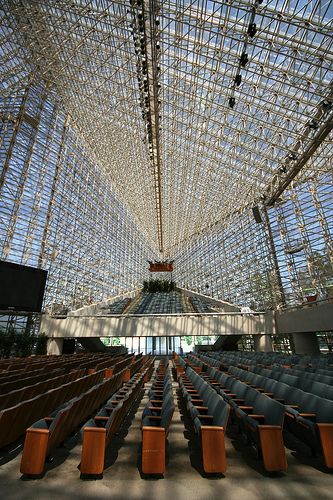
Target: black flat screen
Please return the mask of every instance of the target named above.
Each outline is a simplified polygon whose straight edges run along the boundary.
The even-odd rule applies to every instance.
[[[40,269],[16,264],[8,262],[0,261],[0,310],[9,310],[37,312],[41,311],[47,276],[47,271]]]

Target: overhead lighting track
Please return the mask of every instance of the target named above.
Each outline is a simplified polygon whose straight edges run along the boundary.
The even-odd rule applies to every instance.
[[[142,117],[146,125],[146,136],[143,140],[148,145],[151,164],[153,169],[155,196],[155,201],[159,247],[160,254],[163,254],[162,196],[161,177],[160,132],[160,104],[159,93],[160,85],[159,81],[160,71],[159,59],[160,55],[160,47],[158,35],[159,18],[158,20],[159,4],[154,0],[131,0],[132,27],[132,31],[137,57],[137,72],[140,94],[140,104],[142,111]]]

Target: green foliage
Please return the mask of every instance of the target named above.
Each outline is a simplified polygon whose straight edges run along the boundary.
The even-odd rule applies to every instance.
[[[175,282],[166,280],[155,280],[143,281],[143,292],[147,292],[152,293],[162,292],[166,293],[174,291],[176,289],[176,285]]]
[[[0,331],[0,358],[21,357],[26,357],[34,354],[41,355],[46,353],[47,338],[44,333],[37,335],[31,334],[27,328],[24,332],[17,331],[10,326],[7,331]]]
[[[320,287],[322,291],[326,290],[327,294],[333,286],[333,268],[330,260],[328,254],[322,254],[315,250],[309,260],[308,267],[301,268],[298,272],[298,280],[302,288],[305,295],[310,295],[316,293]]]
[[[110,337],[101,337],[101,340],[106,347],[107,345],[107,347],[111,345],[111,341]]]
[[[214,343],[216,339],[216,336],[196,336],[195,341],[195,345],[205,345]]]
[[[38,355],[42,355],[46,354],[47,350],[47,340],[48,340],[45,334],[46,333],[41,332],[37,337],[37,339],[35,349],[35,354]]]

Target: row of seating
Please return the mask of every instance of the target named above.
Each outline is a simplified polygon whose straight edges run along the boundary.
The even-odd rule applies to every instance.
[[[158,292],[156,293],[143,293],[140,301],[137,307],[133,312],[135,314],[159,314],[180,313],[184,312],[183,310],[179,292]]]
[[[198,297],[194,296],[190,296],[189,299],[190,302],[195,312],[204,314],[206,313],[213,312],[213,310],[209,305],[209,304],[205,302]]]
[[[100,370],[105,369],[105,375],[108,379],[114,374],[119,372],[128,367],[132,362],[134,358],[134,355],[126,355],[124,356],[116,356],[112,358],[97,362],[97,364],[93,367],[88,368],[88,373],[93,373]]]
[[[113,394],[117,391],[122,384],[124,372],[120,372],[108,379],[103,379],[78,396],[70,399],[64,404],[58,407],[51,413],[46,413],[48,416],[38,420],[32,426],[27,429],[25,441],[22,456],[20,470],[22,474],[29,476],[38,476],[43,473],[46,458],[50,456],[53,450],[62,442],[81,424],[85,421],[88,416],[98,408]]]
[[[292,368],[281,367],[277,366],[273,366],[271,369],[271,373],[274,378],[279,373],[285,374],[309,380],[324,383],[329,385],[333,385],[333,371],[331,375],[327,375],[319,373],[313,372],[309,372]],[[261,369],[262,370],[268,370],[267,368],[253,367],[252,370],[257,373],[262,373]]]
[[[104,379],[104,372],[103,370],[93,374],[84,376],[55,388],[33,398],[19,403],[9,408],[3,409],[0,413],[0,448],[13,442],[19,438],[32,423],[55,410],[60,405],[72,398],[81,394]]]
[[[42,394],[48,390],[52,389],[75,380],[85,375],[85,370],[81,369],[82,370],[74,370],[68,373],[63,373],[65,370],[57,370],[57,375],[55,376],[54,372],[50,374],[48,378],[41,382],[31,385],[9,392],[6,394],[0,395],[0,410],[13,406],[23,401],[31,399]]]
[[[161,360],[158,368],[151,388],[148,394],[149,400],[143,411],[141,424],[142,434],[142,472],[145,474],[164,474],[166,461],[165,457],[166,449],[166,441],[175,407],[173,397],[172,384],[170,374],[168,357],[166,360]]]
[[[57,362],[46,363],[44,368],[27,373],[23,377],[22,373],[17,374],[17,373],[10,375],[10,379],[2,380],[0,387],[0,395],[40,382],[49,378],[51,373],[55,376],[65,372],[60,370],[68,371],[80,368],[95,368],[96,364],[100,363],[102,359],[107,360],[109,365],[112,366],[115,358],[111,356],[102,356],[98,355],[88,356],[78,356],[74,355],[72,360],[71,358],[61,356],[63,359]]]
[[[232,410],[232,415],[236,420],[242,433],[246,438],[248,443],[254,444],[257,451],[258,456],[262,458],[265,470],[270,472],[287,470],[287,463],[282,433],[284,420],[284,406],[279,402],[258,391],[249,385],[238,380],[227,374],[220,372],[213,368],[209,368],[207,372],[206,378],[212,383],[217,391],[230,406]]]
[[[237,376],[246,383],[242,385],[250,384],[258,391],[264,391],[266,395],[283,404],[286,417],[286,429],[296,436],[303,442],[310,447],[313,455],[321,452],[323,456],[325,464],[328,468],[333,468],[333,401],[308,393],[296,387],[292,387],[286,384],[251,372],[245,371],[235,367],[231,367],[230,372],[233,377]],[[234,383],[229,389],[234,392]]]
[[[294,366],[301,366],[305,368],[333,368],[333,353],[313,355],[290,354],[275,352],[255,352],[235,351],[210,352],[204,354],[200,354],[200,357],[204,356],[212,358],[231,365],[243,364],[247,366],[256,366],[260,365],[265,366],[271,366],[275,364],[279,365]]]
[[[201,354],[198,357],[206,364],[210,366],[217,367],[215,368],[220,369],[221,365],[221,361],[210,356],[209,356]]]
[[[186,360],[187,364],[193,368],[197,373],[201,373],[199,372],[206,370],[206,368],[207,364],[202,361],[198,356],[190,354],[188,354],[186,358]]]
[[[0,379],[0,388],[6,384],[13,382],[19,379],[21,380],[27,377],[28,376],[32,376],[39,375],[45,373],[46,369],[47,368],[33,368],[28,372],[25,370],[18,370],[13,372],[7,373],[3,373]]]
[[[36,356],[25,358],[17,358],[15,363],[11,363],[8,359],[7,368],[3,367],[2,371],[0,374],[0,385],[4,382],[7,377],[13,377],[7,380],[12,382],[16,379],[20,379],[33,374],[41,373],[47,371],[49,372],[58,368],[62,368],[71,369],[80,367],[83,368],[83,364],[89,361],[94,364],[98,361],[105,359],[111,359],[113,355],[102,353],[78,353],[74,355],[48,356]]]
[[[181,356],[177,355],[175,355],[173,359],[172,370],[173,370],[174,380],[178,380],[179,375],[184,373],[187,367],[190,366],[195,372],[200,373],[204,368],[205,370],[204,363],[202,362],[197,358],[193,356],[192,357],[188,355],[187,355],[186,359]]]
[[[105,464],[105,456],[106,450],[112,438],[116,433],[127,415],[133,406],[137,404],[138,399],[142,397],[141,390],[144,384],[145,378],[149,370],[149,366],[141,372],[136,374],[127,382],[111,397],[97,414],[86,422],[81,430],[82,445],[80,469],[82,479],[87,478],[102,478]]]
[[[198,374],[188,365],[185,372],[179,376],[179,384],[182,399],[191,415],[195,431],[199,437],[199,443],[201,448],[203,469],[207,473],[224,473],[227,467],[224,437],[229,415],[230,407],[216,391]]]
[[[306,374],[297,373],[293,373],[287,370],[268,369],[260,368],[257,369],[253,368],[249,373],[253,374],[252,378],[254,381],[256,376],[261,377],[265,377],[273,380],[277,380],[302,390],[326,399],[333,400],[333,385],[332,385],[314,380],[311,373],[309,378]],[[229,372],[237,375],[237,367],[230,367]]]

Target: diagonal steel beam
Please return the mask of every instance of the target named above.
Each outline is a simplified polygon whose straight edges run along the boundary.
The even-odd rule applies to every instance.
[[[296,159],[292,160],[292,165],[285,173],[281,172],[281,177],[276,186],[269,188],[264,203],[267,207],[272,206],[278,200],[282,193],[286,190],[293,180],[324,141],[332,130],[333,128],[333,111],[332,104],[328,103],[329,106],[328,111],[325,116],[318,125],[314,121],[312,126],[316,126],[317,128],[315,133],[301,154],[297,157],[295,152]]]

